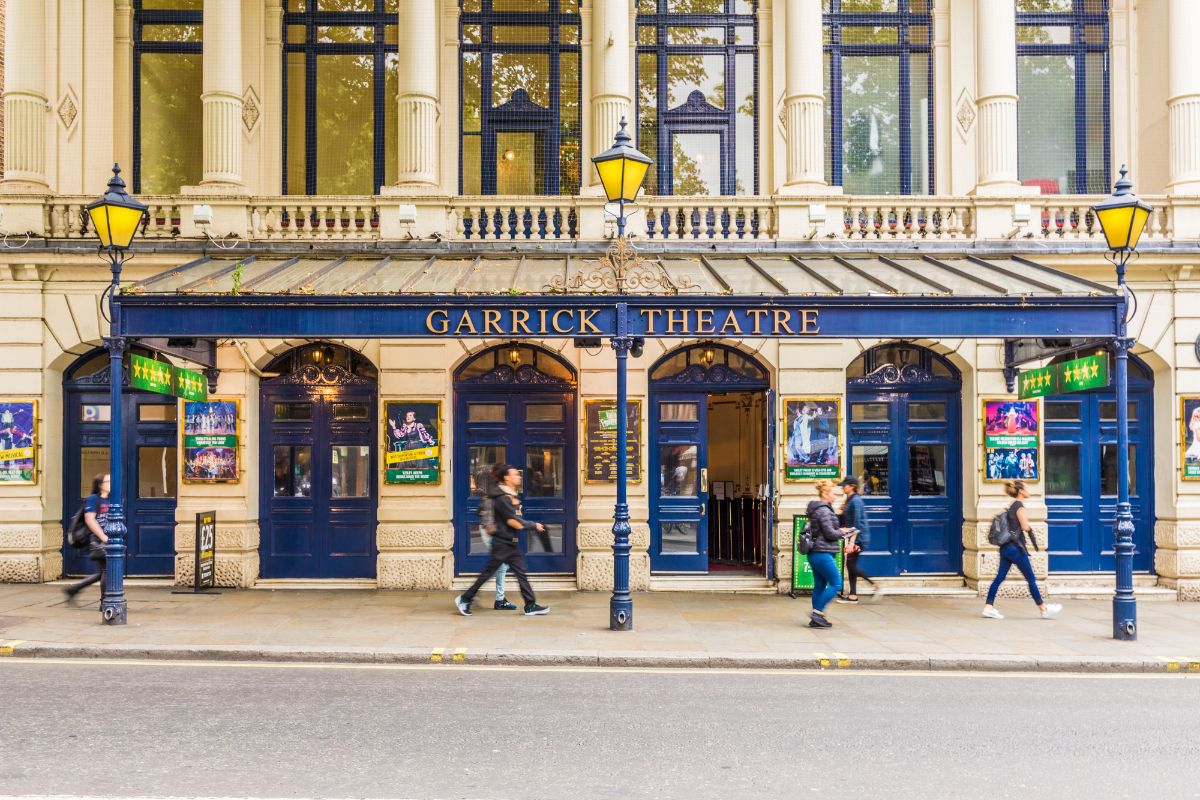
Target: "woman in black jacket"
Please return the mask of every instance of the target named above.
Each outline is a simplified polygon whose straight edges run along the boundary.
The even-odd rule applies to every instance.
[[[832,507],[835,493],[835,484],[827,480],[817,481],[815,486],[819,499],[811,502],[807,508],[808,524],[813,537],[813,547],[808,556],[814,579],[812,602],[813,609],[809,624],[813,628],[830,628],[833,624],[827,620],[824,613],[826,606],[841,589],[843,584],[840,570],[836,562],[836,555],[841,549],[841,543],[850,530],[839,527],[837,516]]]

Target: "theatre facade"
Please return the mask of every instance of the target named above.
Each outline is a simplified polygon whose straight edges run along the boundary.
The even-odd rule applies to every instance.
[[[130,575],[192,581],[197,513],[217,512],[217,584],[244,588],[308,582],[412,590],[448,589],[466,582],[487,560],[476,526],[488,466],[505,461],[523,470],[526,510],[548,530],[521,543],[536,581],[550,588],[611,589],[617,404],[613,336],[637,337],[628,368],[633,589],[788,591],[793,526],[822,478],[859,477],[873,526],[865,569],[912,589],[985,589],[998,564],[985,535],[1008,478],[1025,479],[1041,550],[1032,559],[1054,592],[1111,588],[1117,475],[1113,337],[1122,314],[1130,319],[1130,469],[1137,589],[1149,596],[1200,599],[1200,189],[1200,57],[1184,32],[1200,28],[1200,10],[1184,0],[1013,0],[583,0],[113,0],[8,0],[4,175],[0,197],[0,582],[44,582],[88,569],[63,539],[63,525],[109,462],[110,420],[122,414]],[[113,162],[150,211],[122,277],[122,312],[129,344],[124,408],[110,407],[105,290],[110,276],[79,211],[105,187]],[[1090,207],[1109,193],[1123,163],[1153,211],[1122,295]],[[610,145],[622,119],[654,165],[623,244],[588,161]],[[171,366],[203,376],[187,400],[151,390]]]

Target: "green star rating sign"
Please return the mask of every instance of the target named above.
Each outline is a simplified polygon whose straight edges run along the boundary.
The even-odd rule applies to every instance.
[[[1021,372],[1018,377],[1018,386],[1019,398],[1023,400],[1048,395],[1070,393],[1105,387],[1108,383],[1108,359],[1106,354],[1098,354],[1040,368]]]
[[[207,381],[202,374],[136,355],[130,355],[130,384],[132,388],[178,397],[188,400],[207,401]]]

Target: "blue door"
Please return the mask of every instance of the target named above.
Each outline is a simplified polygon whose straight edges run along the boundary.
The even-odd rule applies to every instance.
[[[493,485],[488,473],[496,463],[507,463],[521,470],[523,480],[520,494],[526,519],[544,524],[546,532],[522,531],[518,538],[530,573],[574,573],[576,553],[576,497],[577,479],[575,433],[575,392],[547,391],[516,387],[502,389],[459,389],[456,401],[455,463],[468,466],[454,471],[456,551],[456,573],[479,573],[488,561],[489,553],[479,532],[479,501]]]
[[[132,390],[123,394],[123,500],[127,523],[127,574],[131,576],[171,576],[174,572],[174,543],[178,469],[177,454],[176,399]],[[70,518],[90,493],[93,476],[110,470],[110,427],[111,413],[106,352],[85,360],[64,382],[64,442],[63,475],[64,520]],[[79,551],[67,545],[64,538],[64,574],[77,575],[93,572],[93,564]],[[100,363],[104,364],[100,370],[88,371]]]
[[[707,572],[709,563],[708,546],[708,460],[707,393],[656,393],[651,404],[650,429],[655,434],[650,448],[651,512],[651,569],[660,572]]]
[[[872,574],[887,575],[958,572],[961,568],[961,514],[959,393],[888,390],[883,392],[854,391],[848,394],[851,472],[859,478],[871,525],[871,542],[863,557],[865,569]]]
[[[1049,568],[1053,571],[1112,571],[1117,484],[1116,412],[1115,391],[1103,391],[1048,397],[1044,402],[1045,465],[1044,470],[1049,536]],[[1153,417],[1152,383],[1145,377],[1134,375],[1134,365],[1131,361],[1129,405],[1130,446],[1130,497],[1135,523],[1134,570],[1147,572],[1153,568],[1153,434],[1151,421]]]
[[[316,579],[373,578],[376,574],[376,514],[377,478],[376,389],[374,381],[328,367],[323,374],[340,378],[329,385],[308,385],[301,372],[261,383],[260,486],[261,575],[265,578],[307,578]]]

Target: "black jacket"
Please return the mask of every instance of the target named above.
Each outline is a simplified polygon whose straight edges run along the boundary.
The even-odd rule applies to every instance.
[[[811,552],[837,554],[841,549],[841,543],[844,537],[838,523],[838,518],[830,504],[819,500],[813,500],[807,507],[807,514],[814,543]]]
[[[519,498],[504,491],[497,487],[489,496],[493,500],[496,529],[493,535],[506,541],[512,542],[517,540],[519,531],[508,524],[509,519],[515,520],[520,524],[522,529],[534,529],[534,524],[524,519],[522,515],[522,508]]]

